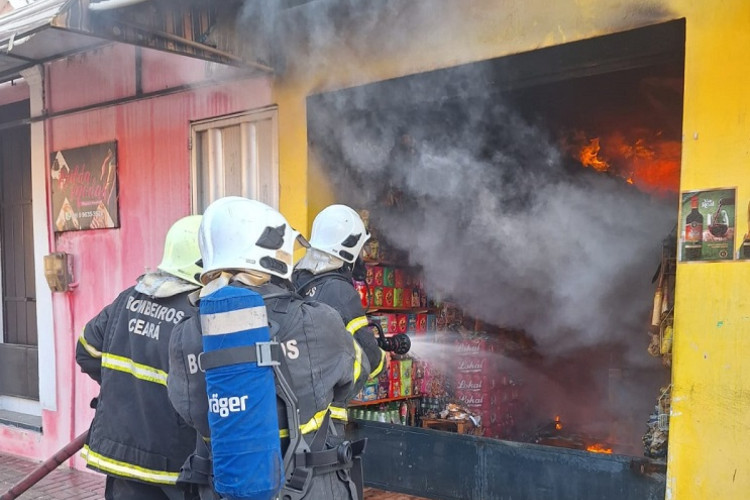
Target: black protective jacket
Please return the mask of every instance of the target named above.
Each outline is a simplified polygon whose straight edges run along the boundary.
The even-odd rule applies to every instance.
[[[109,475],[154,484],[175,484],[181,467],[195,447],[196,434],[171,406],[167,395],[168,349],[173,327],[191,311],[186,292],[159,298],[140,293],[132,287],[123,292],[86,325],[77,345],[76,359],[82,370],[101,385],[95,414],[83,453],[89,467]]]
[[[295,270],[293,274],[293,282],[297,293],[310,299],[324,303],[334,308],[342,318],[346,328],[359,344],[368,359],[371,368],[370,379],[375,377],[382,371],[385,360],[385,352],[379,347],[372,328],[367,326],[369,321],[361,302],[359,294],[354,287],[350,271],[342,270],[335,270],[314,275],[309,270]]]
[[[369,364],[358,345],[344,329],[336,311],[324,304],[306,301],[277,284],[268,283],[258,287],[248,287],[264,296],[268,319],[279,327],[277,338],[284,347],[292,388],[297,398],[302,433],[308,442],[324,424],[326,413],[330,412],[332,418],[340,417],[345,420],[347,415],[343,408],[334,408],[333,402],[346,402],[362,388],[369,372]],[[170,347],[170,366],[168,384],[170,401],[184,419],[197,429],[201,436],[210,439],[210,429],[208,423],[208,406],[205,375],[197,366],[195,361],[202,350],[202,330],[199,316],[196,314],[176,326]],[[349,485],[337,478],[336,472],[315,475],[310,490],[304,498],[308,500],[338,500],[350,498]],[[327,440],[335,447],[336,439]],[[231,286],[246,286],[235,282]]]

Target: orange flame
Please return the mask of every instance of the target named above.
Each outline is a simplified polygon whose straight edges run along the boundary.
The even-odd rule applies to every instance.
[[[579,158],[582,164],[586,167],[590,167],[600,172],[606,172],[609,168],[609,164],[605,161],[601,160],[598,156],[601,148],[599,138],[590,139],[589,144],[583,146],[579,152]]]
[[[611,454],[612,452],[612,448],[611,448],[599,443],[597,443],[587,447],[586,450],[590,452],[597,453]]]
[[[666,194],[678,192],[681,160],[681,142],[674,140],[665,140],[660,132],[637,130],[629,138],[619,131],[590,139],[581,131],[575,133],[568,147],[572,147],[571,153],[580,161],[582,165],[600,172],[607,172],[620,177],[641,190],[653,194]]]
[[[559,416],[555,416],[555,429],[557,430],[561,430],[563,426],[562,425],[560,416],[558,415]]]

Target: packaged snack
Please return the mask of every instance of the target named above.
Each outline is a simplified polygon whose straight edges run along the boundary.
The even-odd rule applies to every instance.
[[[383,283],[384,275],[384,268],[381,266],[373,266],[373,284],[376,286],[384,286],[384,281]]]
[[[394,268],[390,267],[383,267],[383,286],[394,287]]]
[[[387,327],[384,331],[384,333],[393,334],[399,333],[398,330],[399,329],[398,322],[398,315],[392,313],[385,315],[387,318]]]
[[[399,268],[395,269],[394,270],[394,285],[392,285],[396,288],[404,288],[405,284],[404,275],[404,270]]]
[[[382,306],[392,308],[394,307],[394,289],[391,287],[382,287],[383,295]]]
[[[359,295],[361,303],[364,309],[368,309],[370,306],[369,288],[365,282],[354,281],[355,288]]]
[[[397,325],[398,329],[397,333],[407,333],[408,329],[409,315],[403,314],[397,314]]]
[[[424,313],[420,313],[416,315],[415,333],[419,334],[423,334],[427,332],[428,326],[428,315]]]
[[[417,315],[415,314],[408,314],[408,318],[406,332],[404,333],[408,333],[413,334],[417,332]]]
[[[435,332],[437,329],[437,318],[435,314],[427,314],[426,317],[426,331],[431,332]]]
[[[389,379],[392,381],[400,379],[401,368],[400,367],[400,360],[391,360],[388,366]]]
[[[419,291],[419,289],[415,288],[414,287],[411,291],[411,307],[412,307],[416,308],[421,306],[421,299]]]
[[[396,308],[401,308],[405,307],[403,301],[403,289],[399,288],[394,288],[394,300],[393,298],[394,303],[393,307]]]
[[[412,379],[412,373],[413,361],[410,359],[403,359],[398,361],[399,363],[399,373],[401,379],[406,378]]]

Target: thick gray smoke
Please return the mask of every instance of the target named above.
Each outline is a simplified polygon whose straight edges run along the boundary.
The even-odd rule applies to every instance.
[[[592,112],[592,103],[579,102],[555,124],[545,120],[545,105],[535,102],[533,91],[518,99],[499,92],[519,69],[500,63],[481,69],[454,68],[309,97],[307,110],[310,151],[335,187],[337,201],[370,211],[372,226],[379,240],[406,253],[410,264],[421,269],[428,296],[457,303],[466,314],[502,328],[521,330],[536,343],[535,350],[543,356],[520,360],[498,354],[492,367],[507,369],[523,381],[528,414],[521,416],[529,429],[557,415],[596,434],[630,446],[625,452],[637,454],[646,419],[667,373],[647,352],[647,331],[654,288],[651,279],[660,260],[662,241],[675,226],[676,202],[649,196],[619,178],[585,169],[558,146],[558,134],[567,136],[578,124],[579,114]],[[364,61],[372,52],[393,62],[402,74],[415,71],[412,34],[417,31],[427,38],[419,43],[426,48],[468,28],[462,2],[397,2],[306,2],[302,0],[248,1],[239,22],[253,35],[274,42],[268,49],[280,80],[290,68],[299,81],[308,81],[310,94],[338,84],[328,81],[328,70],[347,81],[374,81],[371,64],[342,65],[341,59],[326,57],[332,51],[350,61]],[[441,366],[450,366],[452,345],[423,344],[413,348]]]
[[[598,345],[624,343],[642,350],[653,287],[650,280],[660,259],[661,242],[675,223],[674,205],[639,192],[619,178],[594,173],[568,164],[549,131],[530,123],[513,104],[497,94],[498,69],[476,69],[455,69],[333,93],[310,99],[308,113],[313,154],[317,154],[338,189],[338,198],[355,207],[371,209],[375,226],[389,243],[407,251],[413,264],[422,267],[428,293],[458,302],[468,313],[489,323],[528,331],[545,355]],[[350,2],[319,2],[313,7],[300,0],[245,2],[239,22],[250,25],[262,39],[288,42],[278,53],[300,65],[307,56],[329,47],[363,43],[382,26],[390,26],[408,12],[410,20],[429,19],[435,15],[412,4],[380,1],[356,9]],[[585,107],[582,102],[573,112],[580,113]],[[498,66],[501,71],[514,71],[511,67]],[[398,36],[385,41],[396,45]]]
[[[531,403],[523,421],[530,429],[557,414],[593,434],[615,440],[618,452],[637,453],[647,416],[668,373],[646,351],[654,286],[651,281],[660,260],[662,243],[675,225],[675,203],[644,194],[624,180],[587,169],[562,155],[550,133],[531,123],[485,86],[479,74],[458,85],[436,78],[430,87],[389,88],[387,83],[310,98],[308,112],[311,149],[335,185],[339,201],[370,210],[371,223],[378,238],[408,254],[409,264],[421,268],[427,295],[456,302],[466,314],[499,327],[522,330],[534,340],[543,360],[519,364],[504,356],[492,361],[495,368],[507,365],[524,383],[524,398]],[[452,350],[449,346],[435,359],[441,366]]]
[[[645,351],[648,316],[654,287],[650,280],[660,260],[661,244],[675,223],[674,204],[643,194],[622,179],[584,169],[580,164],[570,165],[547,133],[528,122],[490,91],[478,92],[477,83],[456,86],[437,79],[438,88],[430,88],[429,94],[449,96],[429,104],[409,105],[408,98],[386,93],[388,100],[373,86],[368,90],[344,91],[311,100],[309,112],[312,149],[337,185],[339,198],[354,206],[369,209],[375,230],[389,244],[407,252],[412,265],[422,267],[427,294],[457,302],[469,315],[494,325],[525,330],[533,337],[543,355],[559,354],[599,345],[624,345]],[[427,91],[410,93],[424,97]]]

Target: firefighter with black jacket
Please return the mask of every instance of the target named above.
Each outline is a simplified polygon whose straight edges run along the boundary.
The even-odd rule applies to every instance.
[[[361,455],[365,444],[342,442],[342,436],[335,436],[331,418],[347,419],[345,409],[332,406],[334,401],[347,401],[362,388],[370,371],[369,364],[360,347],[345,329],[337,312],[325,304],[307,301],[293,292],[290,280],[293,267],[293,254],[296,242],[307,244],[278,211],[260,202],[239,197],[225,197],[214,202],[205,210],[199,234],[203,270],[201,281],[204,285],[196,299],[198,307],[228,287],[246,288],[261,295],[265,304],[264,316],[274,332],[274,345],[280,346],[275,361],[283,378],[289,385],[296,401],[287,412],[289,398],[282,398],[277,389],[278,437],[283,452],[285,474],[279,498],[314,500],[362,500]],[[223,334],[228,335],[249,328],[247,319],[230,311],[208,318],[198,313],[177,326],[171,341],[168,386],[170,401],[184,419],[198,430],[205,447],[196,451],[184,465],[182,480],[198,484],[201,500],[222,497],[212,487],[220,482],[215,462],[211,467],[211,457],[222,453],[211,432],[207,391],[207,352],[203,352],[202,336],[213,334],[208,328],[220,321]],[[254,425],[232,430],[237,442],[256,430]],[[231,473],[243,481],[251,480],[257,470],[236,470]],[[253,389],[238,384],[248,395],[248,410],[253,408]],[[234,498],[252,498],[248,496],[226,494]],[[235,404],[235,411],[242,412],[245,408]]]
[[[353,273],[364,267],[360,258],[361,250],[371,236],[358,213],[347,205],[335,204],[324,208],[314,219],[307,254],[296,264],[293,276],[293,282],[297,293],[313,300],[325,303],[336,309],[342,318],[348,332],[352,335],[362,348],[369,361],[371,368],[370,378],[376,377],[384,367],[385,353],[379,346],[371,328],[359,295],[353,284]]]
[[[176,324],[192,311],[186,296],[200,287],[197,277],[201,270],[196,264],[200,257],[197,239],[201,215],[183,217],[173,224],[167,233],[162,260],[156,271],[147,273],[138,279],[136,285],[125,290],[86,325],[76,349],[76,359],[82,370],[100,384],[95,413],[82,454],[89,467],[107,475],[104,498],[121,500],[184,499],[184,493],[176,484],[180,468],[195,446],[196,434],[171,407],[167,394],[168,352],[170,337]]]

